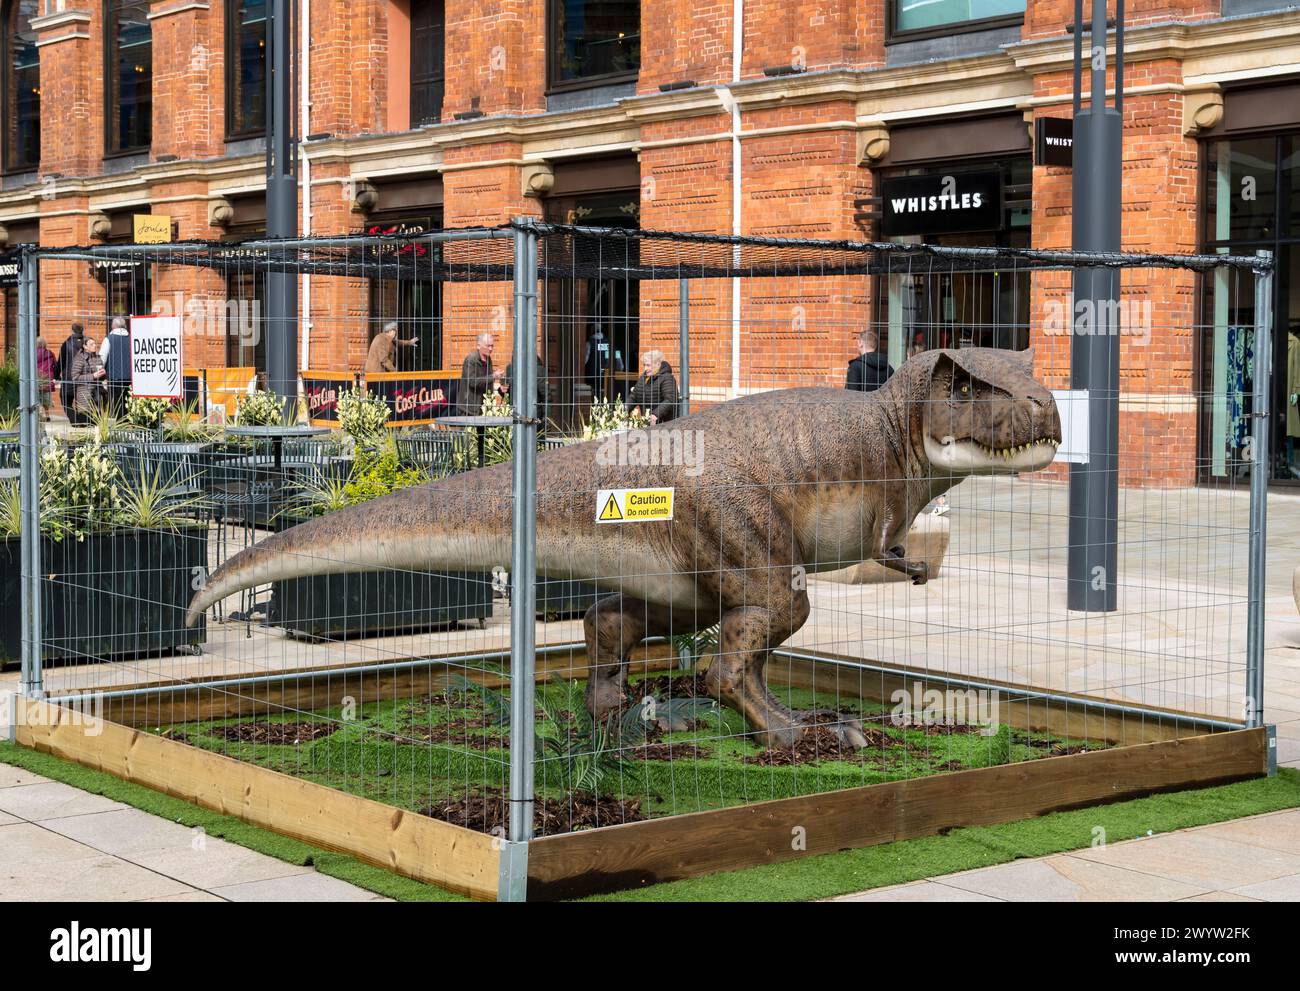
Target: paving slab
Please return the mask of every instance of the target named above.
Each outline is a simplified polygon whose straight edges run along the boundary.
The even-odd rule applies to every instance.
[[[1191,884],[1065,855],[1059,855],[1035,860],[1023,860],[943,877],[941,883],[1007,901],[1048,901],[1071,902],[1102,901],[1169,901],[1205,893],[1209,886]]]
[[[11,865],[0,863],[0,901],[9,902],[44,901],[87,901],[96,902],[129,901],[183,893],[193,889],[174,879],[113,857],[100,856],[48,860]],[[0,861],[7,861],[7,855],[0,852]]]
[[[44,824],[51,830],[110,854],[127,857],[134,853],[155,852],[172,849],[190,849],[197,839],[202,839],[201,831],[133,808],[123,808],[53,821]]]
[[[1231,889],[1232,893],[1243,895],[1257,900],[1270,901],[1300,902],[1300,872],[1249,885],[1244,885]]]
[[[36,822],[124,809],[126,806],[102,796],[89,793],[60,782],[49,781],[0,789],[0,810],[27,821]]]
[[[839,897],[831,900],[847,902],[992,902],[1000,900],[983,894],[927,880],[880,888],[857,894]]]
[[[1300,857],[1250,844],[1216,837],[1198,829],[1078,851],[1071,856],[1141,872],[1198,886],[1204,890],[1225,890],[1273,879],[1300,872]]]
[[[388,900],[336,878],[314,872],[310,872],[233,885],[214,887],[210,891],[221,898],[234,902],[285,902],[318,901],[340,902]]]
[[[0,764],[0,789],[46,782],[50,780],[21,768],[6,764]]]
[[[1194,832],[1300,856],[1300,808],[1198,827]]]

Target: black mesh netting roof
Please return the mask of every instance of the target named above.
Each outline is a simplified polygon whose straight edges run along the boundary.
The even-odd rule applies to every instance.
[[[1067,270],[1078,267],[1182,269],[1200,271],[1223,267],[1261,271],[1271,268],[1271,260],[1247,256],[1116,253],[1078,253],[1006,248],[953,248],[928,245],[735,237],[708,234],[580,227],[542,223],[414,234],[368,235],[282,240],[257,239],[238,242],[192,242],[158,246],[108,246],[36,249],[42,258],[85,260],[100,269],[128,268],[148,263],[209,268],[223,273],[252,271],[447,282],[504,282],[513,279],[514,233],[525,228],[537,232],[539,275],[544,278],[661,280],[789,277],[802,278],[884,274],[933,274],[962,271]]]

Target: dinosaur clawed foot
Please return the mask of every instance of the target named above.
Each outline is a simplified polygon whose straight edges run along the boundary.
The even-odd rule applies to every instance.
[[[799,712],[790,712],[790,718],[773,719],[758,735],[760,742],[773,749],[793,749],[810,734],[824,732],[834,734],[843,748],[851,750],[860,750],[870,745],[870,741],[860,721],[832,710],[814,710]]]

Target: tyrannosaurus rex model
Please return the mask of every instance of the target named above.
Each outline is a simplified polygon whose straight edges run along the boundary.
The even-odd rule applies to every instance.
[[[872,558],[922,584],[929,578],[924,563],[908,559],[901,545],[913,519],[928,502],[971,474],[1031,472],[1050,464],[1060,440],[1060,420],[1051,393],[1033,378],[1029,354],[990,349],[927,352],[905,363],[883,388],[869,395],[821,387],[757,393],[651,429],[691,432],[692,464],[618,464],[606,439],[544,452],[537,459],[537,562],[539,575],[591,580],[611,593],[589,608],[584,621],[590,668],[587,702],[594,716],[604,717],[624,706],[628,653],[645,637],[698,631],[720,621],[719,650],[704,679],[712,695],[744,716],[773,745],[792,746],[813,721],[781,704],[766,688],[765,665],[770,652],[799,630],[810,614],[805,575]],[[218,600],[246,588],[295,577],[371,569],[482,570],[509,565],[511,554],[511,466],[505,463],[438,480],[300,524],[241,552],[218,569],[191,603],[189,623]],[[601,489],[670,487],[676,491],[672,520],[612,525],[597,523],[596,492]],[[859,724],[841,721],[836,728],[849,745],[866,745]]]

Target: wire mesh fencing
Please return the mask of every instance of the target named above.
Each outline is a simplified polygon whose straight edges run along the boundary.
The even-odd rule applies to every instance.
[[[282,772],[513,840],[1256,724],[1263,717],[1262,683],[1250,652],[1264,536],[1259,484],[1275,458],[1267,436],[1267,261],[1224,257],[1072,256],[1047,252],[739,239],[527,224],[495,231],[42,252],[27,333],[60,342],[71,323],[102,328],[113,308],[180,319],[189,402],[158,406],[149,421],[137,396],[114,422],[85,359],[72,379],[76,426],[51,428],[39,439],[40,568],[21,568],[41,594],[39,653],[39,689],[102,706],[110,718]],[[263,281],[273,271],[298,277],[304,400],[288,421],[257,387],[266,359]],[[1081,335],[1114,345],[1118,389],[1085,394],[1071,385]],[[1085,267],[1114,273],[1120,291],[1109,302],[1073,297],[1073,276]],[[1114,479],[1114,502],[1099,510],[1072,501],[1072,489],[1091,472]],[[1113,609],[1071,609],[1077,583],[1109,589]],[[1117,455],[1096,450],[1096,416],[1108,416]]]

